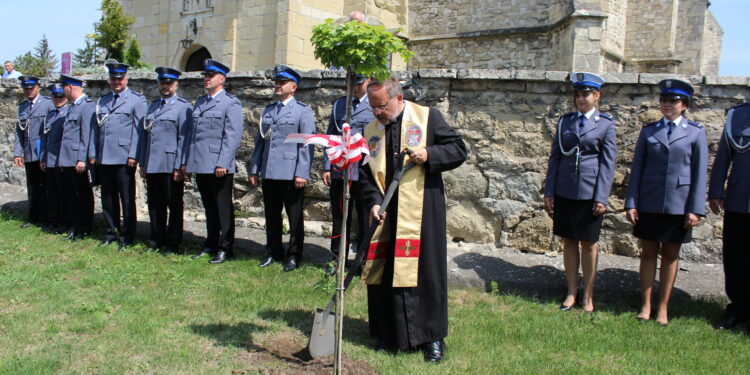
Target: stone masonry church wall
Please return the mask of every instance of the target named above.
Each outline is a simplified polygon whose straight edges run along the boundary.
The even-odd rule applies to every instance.
[[[513,247],[526,251],[542,252],[551,250],[551,220],[542,208],[542,194],[547,160],[558,116],[573,110],[567,72],[512,70],[416,70],[396,73],[407,85],[407,99],[438,108],[465,141],[470,151],[467,161],[463,166],[444,175],[448,209],[448,239]],[[623,203],[634,144],[642,124],[659,118],[657,82],[667,76],[654,74],[603,74],[608,83],[604,86],[601,110],[612,115],[617,121],[618,154],[615,181],[604,223],[600,245],[603,252],[636,256],[640,250],[623,213]],[[251,217],[237,219],[238,225],[263,226],[261,191],[250,187],[247,181],[247,169],[262,107],[274,101],[271,71],[257,72],[231,72],[226,89],[241,99],[245,115],[245,131],[237,157],[238,171],[235,177],[235,207]],[[712,165],[724,119],[724,109],[750,99],[750,83],[747,77],[688,76],[683,78],[695,84],[697,93],[687,116],[704,124],[708,135]],[[24,169],[11,166],[16,110],[23,97],[16,80],[1,80],[0,85],[0,155],[0,182],[24,185]],[[341,72],[311,71],[303,74],[304,79],[296,97],[312,106],[319,132],[325,132],[332,101],[344,94],[344,80]],[[322,235],[330,231],[327,191],[320,178],[322,150],[316,149],[312,181],[306,191],[306,228],[310,233]],[[721,255],[721,219],[710,213],[706,220],[694,230],[694,243],[684,246],[683,257],[715,261]],[[195,187],[189,183],[185,198],[187,220],[203,220],[202,207]],[[130,89],[145,93],[151,99],[156,99],[155,75],[134,75],[130,77]],[[200,75],[190,72],[181,83],[180,95],[192,101],[202,94]],[[95,98],[107,92],[106,76],[84,76],[89,82],[86,92]],[[139,177],[138,203],[140,219],[147,221],[145,191]]]

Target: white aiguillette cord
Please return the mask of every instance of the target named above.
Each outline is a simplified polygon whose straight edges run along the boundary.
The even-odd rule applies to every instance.
[[[573,155],[575,152],[576,156],[576,174],[578,174],[579,170],[580,149],[578,144],[570,149],[571,150],[566,151],[563,146],[562,141],[562,131],[561,127],[563,118],[561,117],[558,122],[558,145],[560,150],[563,155],[567,157]]]
[[[732,134],[732,120],[734,109],[730,109],[727,114],[727,118],[725,128],[725,139],[729,146],[735,150],[740,153],[744,153],[750,149],[750,141],[743,145],[744,144],[737,143]]]

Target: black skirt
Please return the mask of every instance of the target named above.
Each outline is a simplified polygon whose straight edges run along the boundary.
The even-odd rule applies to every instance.
[[[692,228],[684,229],[685,215],[678,215],[654,213],[638,212],[638,220],[633,229],[633,235],[639,239],[670,243],[687,243],[691,242],[692,236]]]
[[[594,200],[574,200],[561,197],[556,195],[554,198],[553,225],[553,233],[558,236],[572,239],[580,241],[597,242],[599,238],[604,215],[594,216],[593,213]]]

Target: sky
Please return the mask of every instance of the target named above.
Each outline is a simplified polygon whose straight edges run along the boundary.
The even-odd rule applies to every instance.
[[[74,52],[84,46],[84,34],[93,33],[93,23],[100,19],[100,0],[78,0],[62,2],[58,0],[22,0],[13,2],[10,11],[6,8],[4,20],[0,24],[0,35],[5,35],[0,45],[0,61],[12,60],[28,51],[32,51],[45,33],[53,51],[57,56],[64,52]],[[750,76],[750,41],[746,38],[750,30],[747,18],[750,13],[750,0],[711,0],[710,9],[724,30],[721,56],[720,75]],[[30,27],[29,19],[33,19],[34,27]]]

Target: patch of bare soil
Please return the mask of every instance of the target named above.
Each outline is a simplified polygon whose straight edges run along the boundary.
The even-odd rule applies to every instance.
[[[256,337],[254,341],[247,344],[249,350],[241,355],[238,361],[247,364],[248,368],[233,371],[232,374],[254,374],[258,372],[265,375],[325,375],[333,373],[333,356],[316,360],[311,357],[306,346],[306,339],[301,334],[289,331],[275,332],[270,335]],[[378,373],[364,360],[353,360],[344,355],[342,362],[342,374],[351,375],[375,375]]]

